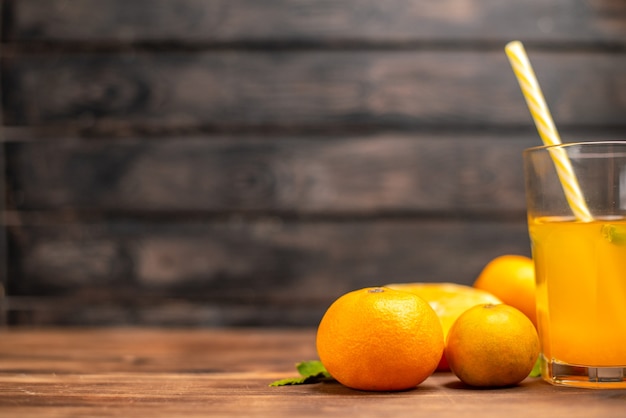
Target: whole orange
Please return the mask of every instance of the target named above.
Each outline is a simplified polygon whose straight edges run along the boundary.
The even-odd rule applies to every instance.
[[[539,355],[539,341],[536,329],[530,320],[516,308],[503,304],[496,305],[485,304],[473,307],[466,311],[455,321],[448,334],[445,351],[451,370],[463,382],[471,386],[490,387],[511,386],[519,383],[529,375]]]
[[[488,303],[495,304],[502,303],[497,297],[486,291],[469,286],[453,283],[426,283],[417,282],[413,283],[399,283],[386,285],[393,289],[408,291],[416,294],[428,302],[439,317],[441,322],[445,339],[451,327],[456,319],[464,312],[468,309],[476,305]],[[450,369],[445,356],[443,354],[441,360],[437,367],[437,371],[449,371]]]
[[[380,287],[356,290],[343,295],[333,302],[324,315],[318,327],[316,343],[319,358],[331,376],[344,385],[354,389],[373,391],[393,391],[413,388],[422,382],[433,373],[442,355],[444,344],[443,333],[440,322],[436,314],[426,301],[412,293]]]
[[[535,279],[535,273],[533,259],[520,255],[511,255],[507,254],[495,258],[486,265],[481,272],[474,283],[475,288],[487,291],[499,298],[504,303],[514,307],[521,311],[537,326],[536,312]]]

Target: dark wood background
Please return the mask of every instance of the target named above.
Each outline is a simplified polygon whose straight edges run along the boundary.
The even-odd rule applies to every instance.
[[[525,44],[564,141],[626,139],[626,2],[619,0],[528,0],[520,3],[497,0],[347,0],[3,0],[1,53],[3,202],[3,314],[10,324],[47,325],[97,325],[130,324],[211,326],[234,325],[289,326],[316,325],[327,306],[342,293],[361,287],[408,281],[444,281],[471,284],[482,267],[494,256],[506,253],[530,254],[525,219],[521,150],[541,143],[502,48],[516,38]]]

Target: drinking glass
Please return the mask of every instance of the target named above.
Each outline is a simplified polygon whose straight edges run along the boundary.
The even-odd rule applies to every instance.
[[[536,271],[538,331],[541,343],[541,360],[542,378],[556,385],[599,388],[626,388],[626,141],[606,142],[585,142],[530,148],[523,152],[529,234]],[[591,215],[590,220],[575,216],[572,203],[565,198],[563,173],[559,178],[554,158],[557,151],[566,156],[571,165],[573,178],[579,185],[582,198]]]

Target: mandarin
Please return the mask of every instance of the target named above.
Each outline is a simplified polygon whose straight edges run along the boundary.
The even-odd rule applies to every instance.
[[[500,299],[486,291],[469,286],[453,283],[424,283],[417,282],[413,283],[399,283],[386,285],[388,287],[398,290],[402,290],[414,293],[421,297],[429,303],[440,319],[442,326],[445,340],[450,328],[458,317],[468,309],[476,305],[489,303],[494,304],[503,303]],[[444,353],[437,367],[437,371],[449,371],[450,369]]]
[[[316,342],[317,350],[320,360],[330,375],[342,384],[350,388],[369,391],[393,391],[409,389],[418,385],[433,373],[442,355],[444,347],[443,333],[439,319],[428,303],[416,295],[411,293],[382,287],[359,289],[345,294],[332,303],[324,315],[318,327]]]
[[[529,375],[539,355],[539,341],[536,329],[528,317],[516,308],[503,304],[486,304],[473,307],[466,311],[455,321],[448,334],[445,351],[451,370],[465,384],[478,387],[492,387],[511,386],[519,383]]]
[[[535,278],[535,272],[532,258],[520,255],[513,255],[507,254],[495,258],[488,263],[483,269],[477,278],[473,285],[475,288],[484,290],[491,293],[500,299],[504,303],[514,307],[521,311],[537,326]]]

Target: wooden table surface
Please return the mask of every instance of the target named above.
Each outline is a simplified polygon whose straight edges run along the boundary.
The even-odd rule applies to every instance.
[[[396,393],[371,393],[352,390],[335,383],[322,383],[300,386],[268,387],[273,380],[297,375],[294,365],[298,361],[315,359],[314,330],[228,329],[165,330],[161,329],[56,329],[31,330],[10,328],[0,333],[0,417],[128,417],[132,416],[167,417],[278,417],[339,416],[362,417],[519,417],[626,417],[626,391],[579,389],[554,387],[538,379],[527,379],[518,386],[504,389],[476,390],[463,385],[451,373],[436,373],[415,389]]]

